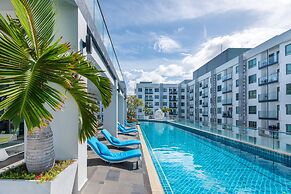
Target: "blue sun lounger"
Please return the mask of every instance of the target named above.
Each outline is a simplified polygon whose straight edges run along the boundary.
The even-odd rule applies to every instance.
[[[135,128],[125,128],[122,124],[118,123],[118,129],[120,133],[125,134],[133,133],[137,133],[139,131]]]
[[[132,127],[134,127],[136,124],[136,122],[129,123],[127,120],[124,120],[124,122],[125,126]]]
[[[137,167],[135,168],[138,168],[138,161],[141,160],[141,154],[142,156],[140,149],[131,150],[122,152],[111,152],[108,148],[107,146],[100,142],[97,138],[93,136],[94,137],[89,138],[87,141],[88,144],[95,153],[100,156],[101,159],[109,163],[120,163],[126,161],[130,161],[137,162]]]
[[[109,133],[106,129],[103,129],[101,132],[108,142],[112,145],[116,147],[123,147],[137,145],[138,147],[141,143],[140,140],[133,140],[121,141],[117,138],[116,138]]]

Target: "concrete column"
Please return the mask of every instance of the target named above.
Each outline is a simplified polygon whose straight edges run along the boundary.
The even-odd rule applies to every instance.
[[[118,112],[118,93],[117,89],[118,85],[117,81],[115,79],[114,84],[112,87],[112,97],[110,105],[104,110],[103,117],[103,127],[109,131],[114,137],[117,137],[118,133],[117,132]]]
[[[125,117],[124,110],[124,98],[121,92],[120,94],[119,92],[118,97],[118,121],[123,124],[124,124],[124,119],[125,119],[124,115]]]

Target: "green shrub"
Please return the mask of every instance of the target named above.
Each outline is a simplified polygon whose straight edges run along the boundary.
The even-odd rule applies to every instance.
[[[54,180],[53,179],[60,173],[71,164],[75,161],[73,160],[67,160],[65,161],[56,161],[56,162],[53,168],[49,170],[39,174],[35,173],[31,173],[27,171],[25,164],[23,164],[14,168],[12,168],[0,174],[0,179],[15,179],[32,180],[36,180],[42,183],[42,182]]]

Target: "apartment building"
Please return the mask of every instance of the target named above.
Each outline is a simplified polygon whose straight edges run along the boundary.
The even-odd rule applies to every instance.
[[[150,112],[145,112],[145,110],[143,107],[139,107],[137,111],[137,118],[145,118],[145,116],[150,118],[154,118],[154,113],[158,110],[163,108],[164,107],[170,108],[171,110],[168,114],[170,119],[171,118],[178,118],[179,100],[178,91],[179,93],[179,85],[177,84],[165,84],[159,83],[145,82],[141,82],[136,85],[136,96],[142,100],[145,106],[149,111]],[[186,94],[186,90],[184,90],[185,96]],[[185,99],[184,102],[185,104]]]
[[[230,48],[224,51],[193,72],[193,80],[186,80],[176,85],[178,93],[177,119],[198,123],[209,126],[214,125],[221,129],[240,129],[238,128],[251,129],[245,133],[253,133],[248,136],[249,141],[266,141],[259,144],[271,144],[275,147],[280,147],[291,152],[290,136],[291,132],[291,33],[291,29],[264,42],[252,49],[246,48]],[[137,89],[143,92],[143,84],[137,84]],[[273,142],[269,142],[263,138],[257,137],[271,137]],[[153,109],[161,108],[160,104]],[[158,87],[164,84],[154,84]],[[150,85],[153,83],[149,83],[148,87],[155,87]],[[137,97],[144,98],[141,94]]]

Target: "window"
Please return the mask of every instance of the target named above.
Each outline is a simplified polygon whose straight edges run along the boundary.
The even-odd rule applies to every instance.
[[[248,82],[249,84],[256,83],[256,74],[252,74],[254,75],[250,75],[248,78]]]
[[[249,106],[249,114],[256,114],[256,106]]]
[[[142,95],[138,95],[138,98],[142,99]]]
[[[256,99],[256,90],[252,90],[248,92],[248,99]]]
[[[183,102],[182,101],[181,106],[185,106],[185,103]]]
[[[286,104],[286,115],[291,115],[291,104]]]
[[[155,92],[159,92],[159,88],[155,88]]]
[[[163,95],[163,99],[167,99],[167,96],[165,95]]]
[[[221,101],[221,96],[218,96],[217,99],[217,103],[220,103]]]
[[[163,102],[163,106],[167,106],[167,102]]]
[[[155,102],[155,106],[159,106],[159,102]]]
[[[182,108],[181,113],[185,113],[185,110],[183,109]]]
[[[221,91],[221,85],[219,85],[218,84],[217,89],[218,92]]]
[[[138,92],[142,92],[142,88],[138,88]]]
[[[286,124],[286,131],[287,133],[291,133],[291,124]]]
[[[237,105],[236,110],[236,114],[239,114],[239,107]]]
[[[217,80],[221,80],[221,74],[218,74],[217,76]]]
[[[236,82],[236,87],[240,86],[239,85],[239,79],[237,79]]]
[[[221,124],[222,123],[222,119],[217,119],[218,124]]]
[[[257,122],[253,121],[249,121],[249,127],[252,128],[257,128]]]
[[[181,89],[181,92],[185,92],[185,89]]]
[[[202,96],[202,91],[200,91],[199,94],[199,96]]]
[[[165,88],[164,87],[163,92],[167,92],[167,88]]]
[[[202,113],[202,109],[199,109],[199,112]]]
[[[286,64],[286,74],[291,74],[291,64]]]
[[[181,95],[181,99],[185,99],[185,98],[184,94],[182,97]]]
[[[235,69],[236,74],[238,74],[239,68],[239,66],[236,66]]]
[[[236,120],[236,126],[239,126],[240,122],[239,120]]]
[[[239,99],[239,93],[236,93],[236,101],[240,100]]]
[[[291,83],[287,84],[286,85],[286,95],[291,95]]]
[[[286,56],[291,54],[291,44],[289,44],[285,46],[285,54]]]
[[[253,59],[249,61],[248,62],[248,69],[250,69],[254,67],[255,67],[257,62],[256,63],[256,58]]]
[[[159,99],[159,95],[155,95],[155,99]]]
[[[202,82],[201,83],[200,81],[199,86],[202,87]]]
[[[202,100],[201,101],[200,99],[199,104],[202,105]]]
[[[142,109],[138,109],[138,112],[141,113],[142,111]]]
[[[217,114],[221,114],[222,109],[221,108],[217,108]]]

